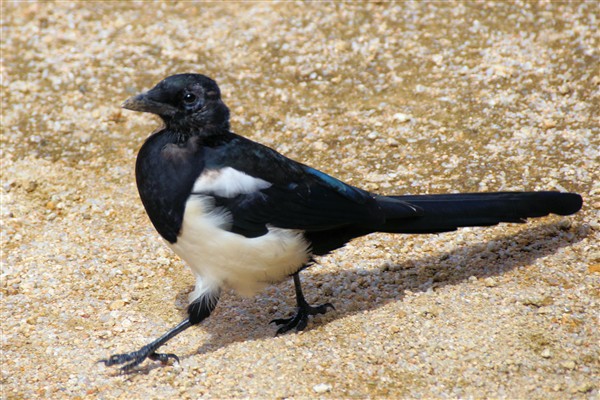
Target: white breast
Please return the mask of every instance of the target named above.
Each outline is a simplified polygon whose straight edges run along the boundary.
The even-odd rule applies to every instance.
[[[275,228],[269,228],[265,235],[254,238],[249,238],[224,230],[230,223],[230,216],[222,208],[215,208],[209,196],[193,195],[187,202],[181,231],[176,243],[167,243],[192,269],[198,277],[199,284],[206,286],[206,291],[219,287],[230,287],[244,295],[251,295],[268,283],[280,281],[296,271],[309,260],[309,245],[305,240],[301,231]],[[221,190],[225,193],[233,194],[232,185],[218,185],[214,184],[212,190]],[[242,181],[235,190],[243,190],[250,186]],[[205,188],[212,186],[205,183],[201,185],[197,182],[197,186]]]

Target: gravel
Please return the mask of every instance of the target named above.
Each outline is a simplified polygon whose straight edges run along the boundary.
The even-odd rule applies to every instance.
[[[596,399],[600,389],[600,137],[599,10],[597,2],[391,3],[350,4],[324,3],[2,2],[2,282],[2,398],[483,398]],[[215,313],[203,324],[173,339],[165,349],[179,355],[182,362],[169,365],[146,361],[135,373],[122,375],[96,361],[114,353],[135,350],[181,320],[193,279],[186,266],[167,249],[149,223],[136,193],[133,171],[136,150],[159,122],[150,116],[122,111],[119,106],[130,94],[149,88],[165,76],[181,72],[201,72],[218,80],[231,111],[233,130],[358,186],[384,193],[427,193],[510,190],[568,190],[583,194],[584,209],[573,217],[547,217],[527,224],[468,229],[431,236],[374,234],[354,241],[303,273],[307,297],[314,302],[333,301],[337,310],[314,318],[305,332],[275,337],[270,319],[290,313],[294,305],[291,281],[276,285],[249,299],[225,291]]]

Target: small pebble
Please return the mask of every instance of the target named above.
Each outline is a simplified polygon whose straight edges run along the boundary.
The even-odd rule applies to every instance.
[[[498,284],[494,278],[490,277],[484,279],[484,285],[487,287],[496,287]]]
[[[411,120],[412,117],[410,115],[402,113],[397,113],[393,115],[393,118],[397,121],[401,123],[403,123]]]
[[[545,349],[541,352],[541,356],[544,358],[550,358],[552,355],[551,351],[547,348]]]
[[[553,304],[553,300],[552,297],[548,296],[531,296],[533,297],[528,297],[524,299],[521,301],[523,305],[531,305],[536,307],[540,307],[544,306],[551,305]]]
[[[591,273],[600,273],[600,264],[592,264],[588,266],[588,272]]]
[[[591,391],[594,389],[594,385],[589,382],[585,382],[578,385],[573,386],[570,390],[570,392],[574,394],[579,392],[580,393],[586,393]]]
[[[330,392],[332,389],[332,385],[323,383],[318,384],[313,386],[313,390],[315,393],[322,394],[328,392]]]
[[[109,306],[108,307],[110,311],[120,309],[123,307],[124,307],[125,303],[123,300],[116,300],[112,302],[111,302]]]
[[[25,187],[26,192],[30,193],[36,190],[38,186],[38,185],[37,181],[29,181],[27,185]]]

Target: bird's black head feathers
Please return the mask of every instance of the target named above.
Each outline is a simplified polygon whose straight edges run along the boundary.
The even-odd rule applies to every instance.
[[[229,109],[221,100],[219,87],[215,81],[201,74],[179,74],[168,77],[146,92],[130,98],[123,103],[124,108],[136,111],[153,113],[161,117],[168,128],[184,135],[201,134],[209,135],[213,132],[229,129]]]

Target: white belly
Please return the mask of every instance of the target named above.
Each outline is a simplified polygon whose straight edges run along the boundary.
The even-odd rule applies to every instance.
[[[266,284],[280,281],[299,270],[301,266],[308,262],[310,253],[309,245],[305,240],[301,231],[276,228],[269,228],[268,233],[260,237],[250,238],[227,231],[226,227],[230,224],[230,216],[222,209],[213,207],[210,198],[202,196],[192,196],[187,202],[181,231],[176,244],[168,243],[169,247],[188,264],[197,276],[198,280],[197,287],[193,297],[210,288],[229,287],[244,295],[252,295]],[[201,290],[200,285],[206,288]]]

